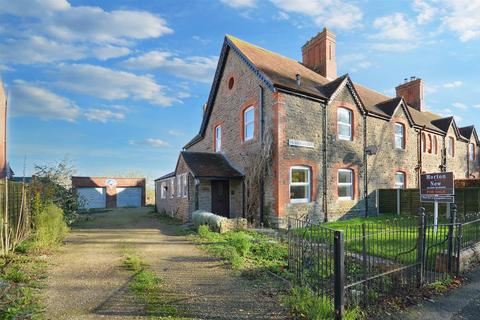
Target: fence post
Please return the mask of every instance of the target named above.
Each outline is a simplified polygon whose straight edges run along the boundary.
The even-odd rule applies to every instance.
[[[457,250],[456,269],[456,276],[459,276],[460,272],[460,258],[461,248],[462,232],[462,228],[463,224],[461,222],[458,226],[457,242],[457,246],[456,250]]]
[[[450,216],[448,228],[448,237],[447,258],[447,272],[451,274],[452,274],[452,261],[454,257],[454,251],[453,253],[454,245],[454,229],[456,220],[457,208],[456,204],[451,202],[450,207]]]
[[[425,241],[426,233],[425,212],[425,208],[420,207],[418,211],[419,216],[418,225],[417,249],[417,262],[418,266],[417,277],[417,286],[419,287],[423,286],[424,282],[425,258]]]
[[[363,293],[363,305],[365,306],[367,305],[368,293],[368,281],[367,258],[366,237],[366,225],[364,222],[362,225],[362,268],[364,278]]]
[[[335,315],[335,319],[343,319],[344,315],[345,295],[345,276],[344,253],[344,240],[342,231],[335,231],[334,234],[334,297]]]

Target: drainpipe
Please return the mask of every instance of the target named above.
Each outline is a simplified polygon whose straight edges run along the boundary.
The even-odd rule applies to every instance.
[[[242,180],[242,218],[245,218],[245,192],[246,190],[244,178]]]
[[[261,149],[263,152],[264,146],[265,121],[264,112],[264,90],[262,86],[259,86],[259,91],[260,119],[260,133]],[[264,221],[264,202],[265,194],[263,173],[265,172],[265,168],[262,168],[262,177],[260,177],[260,181],[259,182],[260,186],[259,195],[260,199],[259,203],[260,207],[260,223],[263,227]]]
[[[363,155],[364,159],[364,190],[365,210],[365,217],[368,217],[369,206],[368,205],[369,202],[368,199],[368,156],[366,151],[367,145],[367,117],[365,113],[364,115],[364,145],[364,150]]]
[[[328,132],[327,127],[327,103],[323,104],[322,121],[322,127],[323,131],[322,136],[322,160],[323,164],[322,168],[323,182],[323,206],[324,218],[324,222],[328,222],[328,212],[327,193],[327,189],[328,185],[327,180],[327,136]]]

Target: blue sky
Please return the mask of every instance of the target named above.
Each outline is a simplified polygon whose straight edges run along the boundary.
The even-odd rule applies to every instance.
[[[28,175],[34,165],[69,158],[76,164],[79,175],[121,175],[130,173],[153,178],[173,170],[180,148],[197,133],[201,121],[202,107],[208,96],[224,35],[230,34],[295,59],[301,60],[301,46],[326,25],[337,34],[337,59],[339,74],[349,73],[352,80],[393,96],[395,88],[403,79],[414,75],[424,79],[426,86],[426,103],[429,110],[444,115],[455,114],[459,125],[480,125],[480,88],[478,82],[480,71],[480,0],[351,1],[341,0],[270,0],[150,1],[128,0],[103,1],[31,0],[0,0],[0,71],[8,91],[10,112],[9,133],[9,159],[14,170],[21,176],[25,156]]]

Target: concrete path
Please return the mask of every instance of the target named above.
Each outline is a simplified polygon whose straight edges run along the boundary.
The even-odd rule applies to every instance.
[[[85,222],[73,229],[59,253],[54,255],[53,266],[49,269],[47,283],[48,288],[43,292],[47,319],[152,319],[151,315],[147,317],[144,312],[144,308],[128,290],[128,284],[131,274],[120,267],[125,253],[130,252],[142,257],[160,277],[165,280],[165,295],[177,302],[186,317],[197,319],[285,319],[278,300],[268,295],[268,288],[259,282],[253,282],[234,275],[232,271],[225,269],[219,260],[209,257],[184,237],[176,235],[176,226],[161,222],[146,208],[140,209],[120,209],[104,213],[94,214],[94,219]]]
[[[406,312],[393,316],[392,319],[431,320],[443,319],[445,320],[452,319],[459,320],[461,319],[476,320],[480,319],[480,269],[477,269],[469,274],[470,282],[467,284],[445,295],[423,303],[407,310]]]

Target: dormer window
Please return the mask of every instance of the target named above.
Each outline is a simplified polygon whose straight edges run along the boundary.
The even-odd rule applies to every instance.
[[[395,148],[397,149],[401,149],[401,150],[405,149],[405,126],[401,123],[395,123]]]
[[[215,127],[215,140],[214,138],[215,146],[215,152],[220,152],[222,147],[222,129],[221,125],[219,125]]]
[[[351,110],[344,108],[338,108],[337,113],[337,122],[338,138],[341,140],[353,140],[352,137],[353,137],[352,124],[353,115]]]
[[[447,148],[447,152],[450,157],[454,157],[455,155],[455,142],[453,137],[448,137]]]

